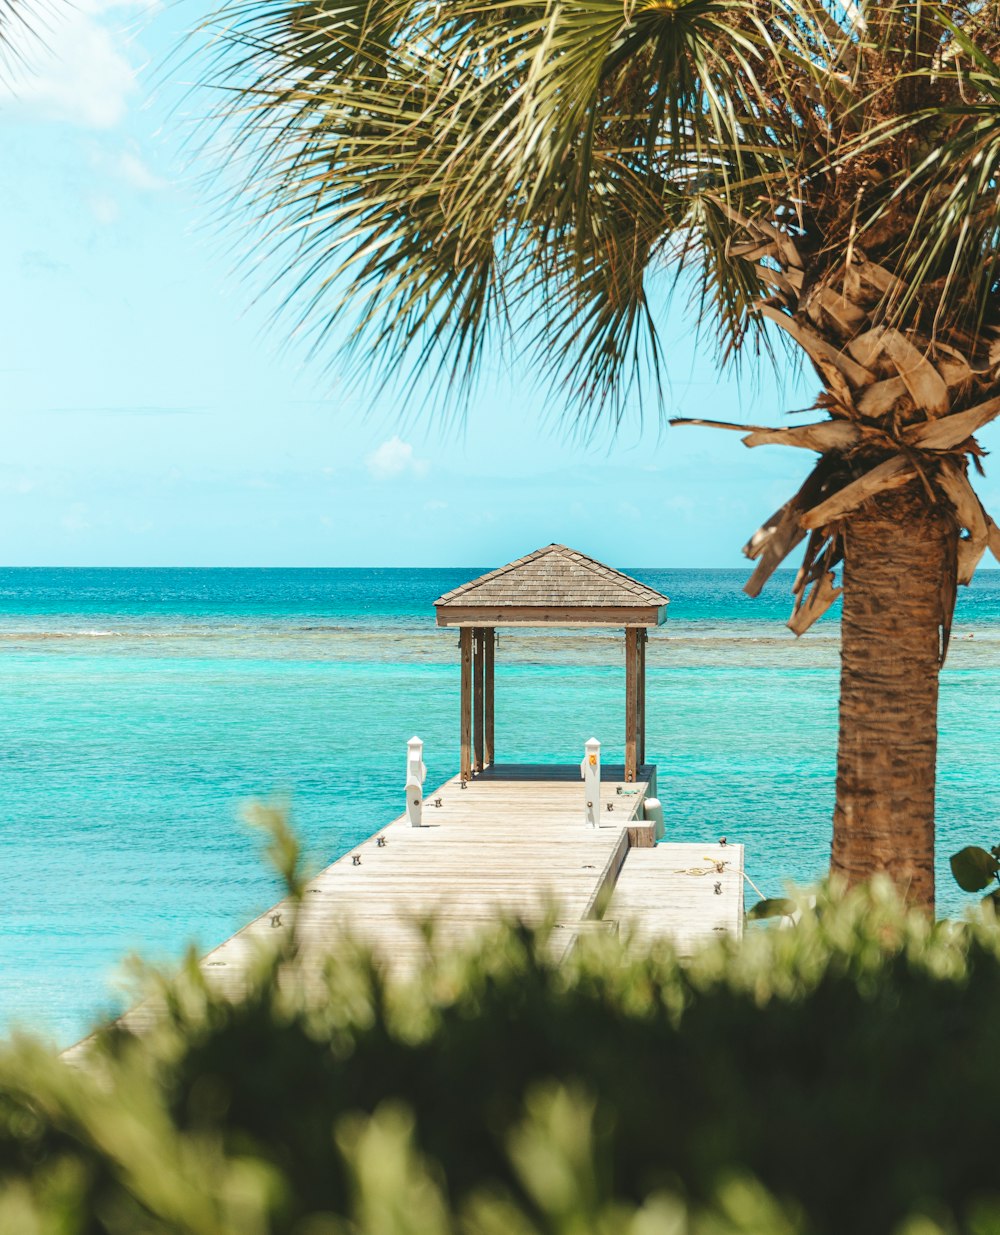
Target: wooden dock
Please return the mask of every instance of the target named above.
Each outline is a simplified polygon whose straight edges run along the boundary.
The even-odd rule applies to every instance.
[[[427,951],[419,923],[432,916],[441,942],[465,942],[487,931],[500,915],[537,921],[557,910],[556,959],[566,955],[580,934],[601,918],[633,924],[635,939],[670,938],[686,953],[702,940],[741,933],[743,919],[742,846],[655,844],[654,825],[643,818],[644,800],[655,793],[655,767],[641,766],[636,780],[626,783],[624,766],[602,767],[599,827],[584,822],[584,795],[578,766],[493,765],[464,786],[458,775],[424,797],[422,827],[413,827],[404,814],[321,872],[307,886],[299,922],[305,964],[321,958],[341,929],[370,946],[383,964],[398,974],[411,971]],[[207,955],[201,963],[213,986],[237,996],[240,990],[254,943],[287,926],[288,907],[279,903]],[[125,1014],[123,1022],[138,1030],[157,1014],[153,1006],[145,1003]]]

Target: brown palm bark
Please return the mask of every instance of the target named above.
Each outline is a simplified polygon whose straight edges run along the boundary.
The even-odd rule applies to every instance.
[[[898,491],[880,494],[851,516],[844,530],[844,591],[838,768],[831,869],[854,885],[879,872],[889,873],[911,903],[934,912],[934,842],[938,683],[946,627],[950,625],[958,534],[954,520],[940,504],[931,504],[918,482]]]

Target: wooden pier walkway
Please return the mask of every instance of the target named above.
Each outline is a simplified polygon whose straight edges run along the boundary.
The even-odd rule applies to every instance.
[[[557,907],[556,955],[566,956],[579,934],[600,918],[636,924],[635,939],[672,938],[687,952],[700,940],[741,932],[743,917],[741,846],[655,844],[654,824],[643,819],[643,803],[655,790],[655,767],[641,766],[636,780],[626,783],[624,766],[602,767],[600,826],[587,826],[579,767],[494,764],[463,786],[458,775],[424,798],[422,827],[413,827],[404,814],[321,872],[307,886],[299,921],[304,963],[320,959],[342,929],[371,947],[382,963],[398,974],[412,970],[427,949],[419,922],[433,916],[441,942],[466,941],[489,930],[500,914],[537,922]],[[287,926],[287,907],[279,903],[207,955],[201,963],[213,986],[237,996],[254,943]],[[123,1021],[138,1031],[156,1015],[155,1006],[145,1003],[125,1014]],[[724,862],[720,874],[686,876],[679,871]],[[82,1043],[66,1052],[70,1057],[86,1045]]]

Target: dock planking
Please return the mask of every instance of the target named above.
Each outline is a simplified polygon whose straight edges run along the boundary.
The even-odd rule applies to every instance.
[[[543,765],[492,765],[465,785],[457,775],[423,798],[423,827],[413,827],[404,813],[315,876],[306,887],[297,925],[304,966],[318,965],[343,932],[370,949],[389,971],[405,977],[425,959],[427,944],[423,923],[432,918],[438,942],[463,944],[489,932],[501,917],[536,922],[558,915],[552,942],[556,960],[566,956],[578,937],[602,917],[639,920],[644,937],[671,937],[688,947],[695,938],[711,937],[724,918],[727,930],[738,934],[742,923],[742,875],[725,874],[726,895],[713,895],[713,880],[688,878],[687,883],[671,872],[712,846],[654,845],[652,825],[643,821],[643,802],[655,793],[655,766],[643,765],[634,781],[626,782],[624,766],[603,765],[599,827],[586,825],[580,768]],[[242,990],[249,963],[260,943],[287,929],[292,915],[288,904],[278,903],[203,958],[201,965],[212,987],[235,997]],[[149,1001],[124,1014],[121,1022],[137,1032],[157,1017],[156,1005]],[[742,849],[731,845],[728,856],[742,865]],[[712,897],[708,922],[702,892]],[[87,1046],[85,1041],[65,1053],[70,1058]]]
[[[644,947],[657,940],[668,940],[680,956],[690,956],[698,947],[719,936],[741,936],[744,911],[743,880],[743,845],[712,843],[706,844],[672,843],[631,850],[617,881],[605,916],[617,920],[634,947]]]

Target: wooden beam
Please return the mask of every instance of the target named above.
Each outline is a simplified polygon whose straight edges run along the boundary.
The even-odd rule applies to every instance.
[[[646,763],[646,647],[648,636],[645,629],[640,629],[638,633],[637,702],[637,761],[640,768]]]
[[[437,626],[499,627],[504,626],[541,626],[550,625],[592,627],[655,626],[662,624],[666,617],[667,605],[604,607],[599,606],[553,607],[522,605],[505,605],[493,607],[449,604],[436,606]]]
[[[637,650],[639,630],[635,627],[627,627],[625,633],[626,689],[625,762],[625,781],[630,782],[636,781],[638,764],[637,753],[637,740],[638,656]]]
[[[485,628],[475,628],[473,632],[474,641],[473,700],[474,769],[477,773],[482,771],[484,764],[484,700]]]
[[[494,672],[495,650],[495,629],[489,626],[485,631],[484,700],[485,715],[484,750],[484,765],[489,766],[494,763],[495,755],[494,733],[495,729],[495,689]]]
[[[460,632],[461,684],[460,693],[461,737],[460,775],[463,780],[470,780],[472,773],[472,687],[473,665],[473,633],[471,628],[463,627]]]

